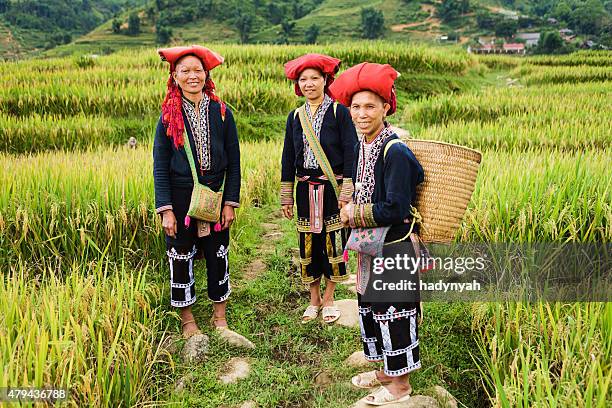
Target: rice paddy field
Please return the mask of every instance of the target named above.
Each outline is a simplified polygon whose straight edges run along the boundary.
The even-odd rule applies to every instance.
[[[400,72],[398,113],[391,118],[393,124],[408,130],[413,137],[440,140],[475,148],[484,154],[473,198],[456,240],[467,242],[609,242],[612,238],[612,109],[612,52],[603,52],[529,58],[473,57],[462,50],[430,48],[397,43],[338,43],[321,47],[212,45],[227,61],[212,73],[220,95],[235,113],[240,137],[243,176],[240,208],[231,233],[231,267],[234,290],[228,309],[229,323],[256,343],[257,349],[246,352],[227,347],[211,334],[211,354],[202,367],[188,367],[178,354],[163,347],[165,337],[181,329],[177,313],[169,307],[168,273],[160,221],[154,212],[151,144],[169,72],[153,49],[122,51],[109,56],[26,60],[0,64],[0,256],[3,278],[0,282],[0,386],[53,386],[71,390],[65,406],[179,406],[236,407],[250,399],[262,407],[347,407],[364,395],[350,387],[348,379],[358,371],[344,365],[344,359],[360,347],[358,330],[297,324],[308,298],[291,267],[291,248],[297,246],[293,224],[278,217],[280,158],[286,113],[301,103],[283,74],[283,62],[307,52],[324,52],[342,59],[344,68],[365,60],[390,63]],[[465,407],[608,407],[612,402],[612,303],[475,303],[426,303],[421,339],[423,367],[410,378],[416,392],[441,384]],[[260,255],[264,221],[277,223],[285,235],[263,259],[267,268],[257,278],[249,274],[249,264]],[[248,356],[254,372],[239,384],[220,384],[216,376],[231,356]],[[204,331],[209,330],[210,304],[203,295],[195,311]],[[188,393],[175,393],[174,383],[189,371],[194,376]],[[323,372],[331,378],[330,384],[315,387],[313,379]],[[341,287],[336,298],[355,296]],[[137,138],[136,149],[125,146],[130,137]],[[205,270],[201,266],[196,272],[203,281]]]

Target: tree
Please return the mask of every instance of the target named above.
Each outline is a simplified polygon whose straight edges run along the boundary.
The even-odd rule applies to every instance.
[[[149,22],[153,22],[155,18],[156,14],[156,10],[154,6],[153,5],[149,5],[146,9],[145,12],[147,19]]]
[[[289,44],[289,38],[292,33],[295,26],[295,22],[282,21],[281,26],[281,30],[280,35],[276,43],[281,44]]]
[[[560,35],[557,31],[549,31],[542,34],[537,46],[535,50],[536,53],[545,54],[554,54],[563,53],[564,49],[564,41]]]
[[[491,13],[484,9],[481,9],[476,14],[476,19],[478,27],[482,29],[494,29],[497,21],[497,18]]]
[[[10,4],[9,0],[0,0],[0,13],[4,13],[7,12]]]
[[[128,22],[128,26],[127,33],[130,35],[138,35],[140,32],[140,18],[136,12],[134,12],[129,15]]]
[[[292,34],[293,30],[295,27],[295,22],[291,21],[283,21],[281,24],[282,32],[286,35],[284,36],[288,37]]]
[[[612,19],[611,19],[606,22],[606,23],[602,28],[599,39],[599,43],[604,46],[610,48],[612,48]]]
[[[272,2],[268,4],[268,19],[271,23],[275,25],[280,23],[283,19],[285,14],[285,8],[277,5],[276,3]]]
[[[597,34],[599,31],[602,24],[602,16],[606,13],[601,3],[597,0],[589,0],[577,7],[571,14],[571,20],[572,28],[578,29],[585,34]]]
[[[510,19],[503,19],[498,22],[495,28],[495,34],[500,37],[512,37],[516,32],[518,27],[518,23],[514,20]]]
[[[437,8],[436,12],[439,18],[443,20],[448,22],[452,21],[456,19],[462,14],[469,12],[470,8],[469,0],[443,0],[441,4]]]
[[[237,19],[235,25],[239,32],[241,41],[243,43],[248,43],[249,37],[252,27],[252,22],[253,18],[251,14],[240,14]]]
[[[377,10],[372,7],[362,8],[361,13],[361,21],[362,37],[368,39],[373,39],[381,37],[384,31],[384,16],[382,11]]]
[[[118,18],[114,18],[112,21],[112,32],[116,34],[119,34],[121,31],[121,22]]]
[[[305,37],[306,43],[311,44],[315,44],[317,40],[319,33],[320,30],[318,25],[314,24],[312,24],[307,30],[305,34]]]
[[[172,35],[172,30],[168,27],[161,27],[160,29],[156,30],[156,42],[159,44],[166,44],[170,42]]]
[[[561,1],[556,5],[552,11],[552,15],[559,20],[565,21],[566,22],[570,22],[572,11],[570,7],[565,1]]]

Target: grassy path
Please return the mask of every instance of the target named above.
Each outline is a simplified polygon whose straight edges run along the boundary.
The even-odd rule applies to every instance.
[[[350,377],[359,371],[343,363],[348,356],[361,348],[358,330],[336,326],[326,326],[318,321],[304,326],[299,321],[307,300],[307,293],[292,266],[291,249],[297,245],[297,237],[292,222],[281,219],[278,210],[267,208],[256,210],[250,225],[241,238],[238,259],[233,262],[233,291],[228,308],[229,325],[256,343],[256,350],[247,351],[226,346],[213,334],[211,338],[209,358],[203,365],[196,367],[181,366],[180,356],[174,356],[177,362],[176,379],[191,372],[192,379],[182,394],[173,393],[173,387],[167,387],[171,400],[181,406],[240,407],[245,401],[253,401],[260,407],[347,407],[364,396],[364,392],[356,390],[349,383]],[[465,407],[487,406],[486,398],[470,353],[476,351],[476,346],[472,339],[469,306],[460,304],[426,304],[425,319],[421,332],[423,368],[413,375],[412,383],[417,393],[422,393],[434,385],[441,385],[450,391]],[[233,384],[224,385],[218,380],[231,357],[244,357],[250,362],[252,371],[248,377]],[[200,300],[195,308],[195,314],[205,332],[209,332],[210,302]],[[335,299],[354,298],[353,294],[340,285]],[[205,271],[200,265],[195,273],[201,277]],[[202,293],[204,289],[199,287],[197,292]]]

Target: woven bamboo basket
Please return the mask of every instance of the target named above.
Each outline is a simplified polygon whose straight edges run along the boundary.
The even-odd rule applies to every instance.
[[[475,187],[476,179],[481,159],[481,153],[475,150],[464,147],[443,142],[405,138],[403,140],[414,154],[424,170],[424,182],[417,187],[416,207],[421,217],[419,234],[424,242],[450,242],[455,238]]]

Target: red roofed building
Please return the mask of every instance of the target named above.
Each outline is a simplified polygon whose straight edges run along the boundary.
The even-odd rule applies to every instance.
[[[525,52],[525,45],[521,43],[506,43],[504,44],[503,45],[503,49],[505,53],[509,53],[524,54]]]

